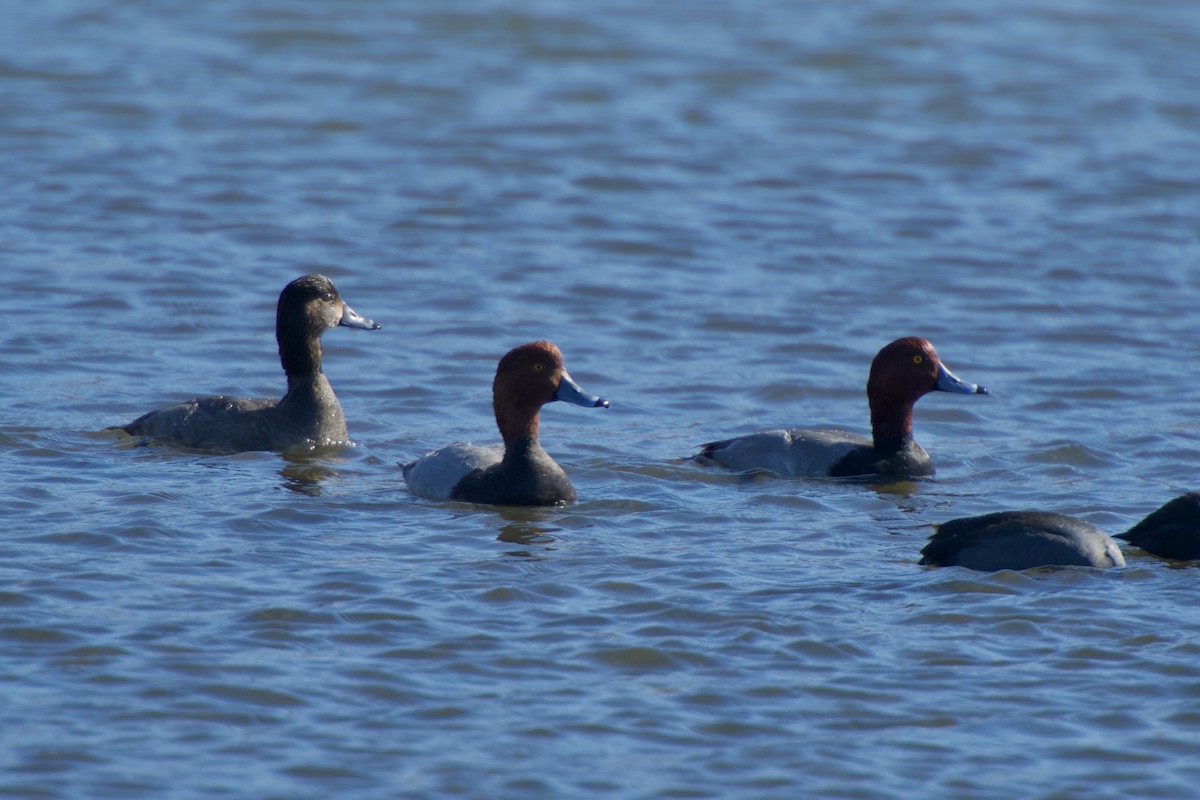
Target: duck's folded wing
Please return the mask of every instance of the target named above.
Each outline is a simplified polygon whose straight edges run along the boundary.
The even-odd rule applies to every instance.
[[[451,499],[454,488],[465,476],[476,470],[485,469],[499,462],[503,457],[503,445],[483,447],[464,443],[455,443],[429,453],[403,465],[403,474],[410,490],[413,494],[430,499],[439,500]]]
[[[739,471],[765,470],[789,477],[811,477],[828,475],[831,467],[856,448],[871,444],[868,440],[842,431],[798,429],[776,429],[702,445],[700,456]]]

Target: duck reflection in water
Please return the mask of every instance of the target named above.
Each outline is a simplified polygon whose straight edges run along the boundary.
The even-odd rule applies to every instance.
[[[500,518],[497,537],[498,541],[523,545],[541,546],[552,545],[556,540],[552,534],[561,529],[549,522],[554,515],[543,508],[535,507],[506,506],[497,508],[496,512]],[[510,553],[514,555],[528,556],[532,553]]]
[[[340,475],[339,471],[323,463],[291,456],[285,454],[284,458],[287,463],[280,471],[283,488],[296,493],[314,497],[319,496],[322,491],[322,483]]]

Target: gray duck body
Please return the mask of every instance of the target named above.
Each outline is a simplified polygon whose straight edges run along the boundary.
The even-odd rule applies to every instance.
[[[960,566],[980,571],[1019,570],[1045,566],[1084,566],[1105,568],[1125,566],[1124,558],[1115,541],[1090,523],[1062,514],[1032,510],[996,512],[979,516],[954,519],[939,525],[922,552],[921,564],[933,566]]]
[[[308,275],[290,282],[279,295],[276,318],[276,335],[281,363],[287,377],[288,391],[281,399],[214,396],[196,398],[150,412],[119,428],[128,434],[198,449],[225,451],[282,451],[297,447],[309,448],[347,443],[349,438],[343,410],[322,368],[321,337],[325,331],[338,326],[374,330],[381,326],[357,314],[344,302],[331,280],[321,275]]]

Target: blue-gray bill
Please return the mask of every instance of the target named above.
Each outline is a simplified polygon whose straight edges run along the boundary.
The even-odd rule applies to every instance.
[[[559,385],[553,396],[553,400],[559,400],[586,407],[609,407],[609,401],[605,399],[586,393],[570,376],[567,372],[563,370]]]
[[[936,385],[937,390],[955,393],[972,394],[989,394],[988,390],[982,386],[964,381],[959,378],[943,365],[939,363],[938,375]]]
[[[369,330],[376,330],[381,328],[380,324],[373,321],[360,315],[356,312],[347,304],[343,303],[343,315],[338,325],[353,328]]]

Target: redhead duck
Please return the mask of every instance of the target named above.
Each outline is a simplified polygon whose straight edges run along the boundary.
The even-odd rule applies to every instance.
[[[1045,566],[1084,566],[1105,568],[1125,566],[1125,561],[1116,541],[1089,523],[1067,515],[1040,511],[1026,510],[997,512],[979,516],[954,519],[939,525],[922,551],[920,564],[931,566],[960,566],[980,571],[1019,570]]]
[[[1182,560],[1200,560],[1200,493],[1190,492],[1173,499],[1152,513],[1128,531],[1116,536],[1149,553],[1166,558]]]
[[[872,426],[872,440],[839,431],[797,429],[768,431],[704,444],[699,457],[736,470],[764,469],[789,477],[808,476],[844,477],[875,474],[892,477],[914,478],[932,476],[934,471],[929,455],[913,438],[912,423],[913,406],[918,399],[933,390],[965,394],[988,394],[984,387],[962,381],[941,363],[932,344],[923,338],[905,337],[894,341],[882,348],[872,361],[867,387]]]
[[[343,300],[329,277],[313,274],[291,281],[281,292],[277,305],[276,334],[281,362],[287,377],[288,389],[282,399],[214,396],[198,398],[148,413],[117,429],[129,434],[202,449],[223,451],[284,450],[298,446],[313,447],[347,443],[348,434],[343,411],[322,369],[320,335],[336,326],[370,330],[380,329],[380,325],[355,313]]]
[[[544,404],[558,400],[588,407],[609,407],[608,401],[586,393],[572,380],[564,367],[561,351],[551,342],[539,341],[513,348],[500,360],[493,384],[493,405],[496,421],[503,439],[503,446],[482,447],[460,443],[450,445],[403,465],[403,474],[412,493],[434,500],[453,500],[500,505],[553,505],[571,503],[576,497],[574,488],[566,474],[541,446],[538,439],[540,409]]]

